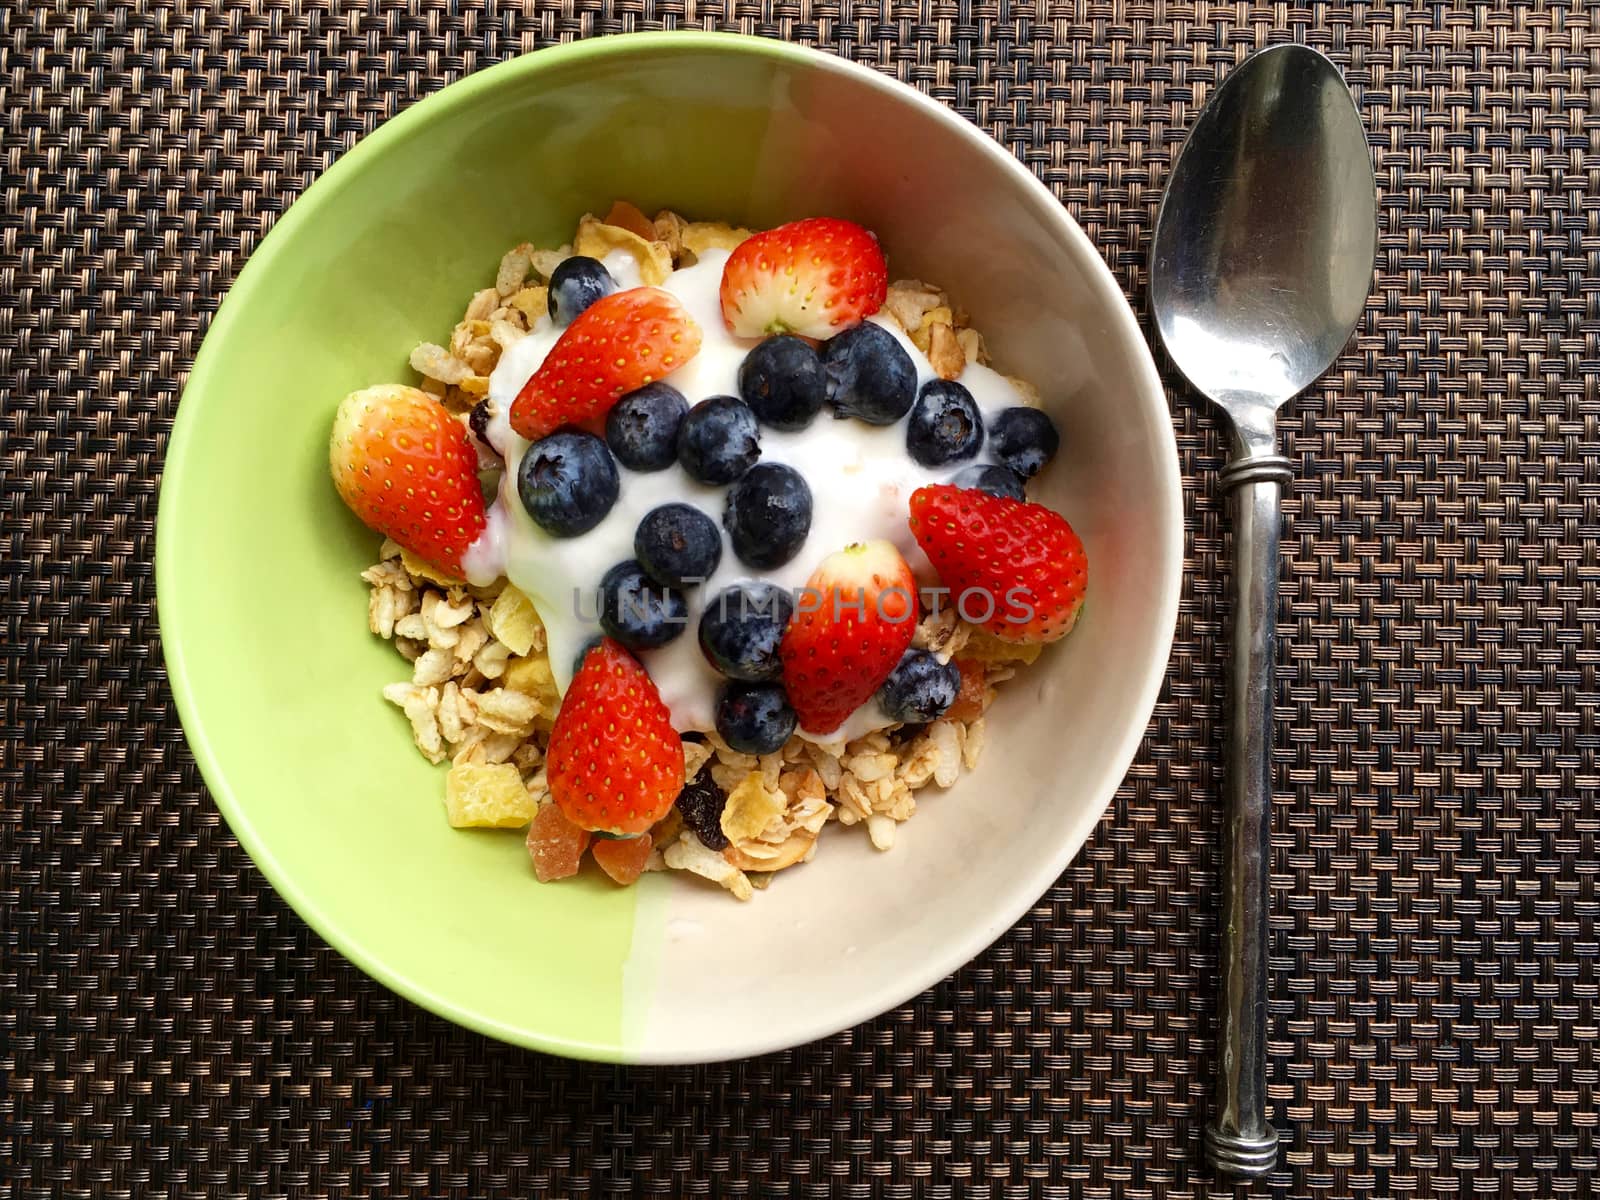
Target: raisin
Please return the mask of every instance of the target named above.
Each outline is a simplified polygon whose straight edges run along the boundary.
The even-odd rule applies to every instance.
[[[469,414],[469,425],[473,433],[481,443],[488,444],[487,431],[490,414],[489,401],[485,399],[479,401],[471,410]]]
[[[727,798],[726,794],[713,778],[708,763],[690,783],[686,784],[676,799],[676,805],[688,827],[707,848],[716,851],[724,850],[729,843],[719,824]]]

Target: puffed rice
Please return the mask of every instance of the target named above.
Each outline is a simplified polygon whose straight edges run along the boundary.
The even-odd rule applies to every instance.
[[[424,377],[448,385],[458,384],[474,374],[473,369],[442,346],[430,343],[421,343],[412,352],[410,359],[411,366]]]
[[[734,866],[721,854],[709,849],[690,831],[684,831],[677,840],[662,852],[667,868],[688,871],[718,883],[740,900],[749,900],[753,892],[749,880],[741,870]]]
[[[496,293],[502,297],[509,297],[521,289],[532,267],[534,248],[527,243],[523,243],[508,251],[502,258],[496,277]]]
[[[530,258],[532,270],[539,279],[547,282],[561,262],[573,256],[574,248],[569,244],[550,250],[535,250]]]

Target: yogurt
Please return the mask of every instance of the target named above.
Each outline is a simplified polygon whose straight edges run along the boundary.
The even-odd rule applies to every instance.
[[[680,732],[714,729],[714,707],[722,680],[699,649],[696,627],[706,602],[734,582],[760,579],[797,593],[823,558],[853,542],[884,538],[896,545],[924,586],[937,580],[908,528],[908,499],[920,485],[947,481],[973,463],[992,462],[987,442],[977,458],[934,469],[915,463],[906,451],[906,421],[882,428],[853,419],[835,419],[826,408],[806,429],[790,433],[761,427],[761,459],[791,465],[807,481],[814,501],[807,542],[790,562],[771,570],[756,570],[737,560],[724,530],[722,563],[707,582],[687,592],[688,622],[673,642],[639,654]],[[544,316],[527,336],[505,350],[489,381],[492,417],[487,438],[507,463],[485,533],[463,559],[470,581],[485,585],[502,575],[531,598],[546,626],[552,670],[563,693],[570,682],[576,653],[599,632],[596,589],[607,570],[632,556],[635,530],[647,512],[666,502],[688,502],[721,523],[726,488],[699,484],[677,466],[644,474],[619,466],[619,500],[597,527],[577,538],[552,538],[530,519],[517,492],[516,467],[530,444],[510,429],[509,413],[513,400],[556,343],[562,331]],[[720,309],[720,283],[728,251],[708,251],[696,264],[674,271],[661,286],[676,296],[701,327],[702,345],[696,357],[665,377],[692,405],[714,395],[738,395],[738,367],[758,339],[737,338],[726,329]],[[972,394],[987,424],[1002,409],[1023,402],[1007,379],[981,364],[968,363],[959,380]],[[836,743],[893,723],[871,701],[853,714],[842,729],[818,739]],[[937,376],[927,358],[891,319],[877,315],[871,318],[898,339],[916,366],[919,387]],[[603,261],[622,289],[640,285],[638,267],[630,254],[617,250]]]

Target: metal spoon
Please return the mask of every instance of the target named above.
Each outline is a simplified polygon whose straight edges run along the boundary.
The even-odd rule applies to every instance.
[[[1230,592],[1232,615],[1227,711],[1221,982],[1215,1114],[1205,1133],[1206,1156],[1219,1171],[1244,1178],[1266,1174],[1276,1163],[1279,1137],[1267,1120],[1265,1078],[1266,956],[1275,644],[1281,494],[1293,464],[1277,452],[1277,410],[1318,378],[1338,356],[1362,314],[1372,280],[1376,238],[1375,182],[1364,127],[1337,67],[1306,46],[1282,45],[1258,52],[1230,73],[1201,112],[1172,171],[1158,216],[1152,253],[1150,295],[1155,321],[1170,355],[1187,380],[1227,413],[1231,430],[1229,458],[1218,483],[1229,495],[1236,559]]]

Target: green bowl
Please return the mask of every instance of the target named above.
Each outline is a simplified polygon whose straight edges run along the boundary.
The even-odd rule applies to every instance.
[[[308,923],[369,974],[435,1012],[500,1039],[558,1053],[614,1061],[685,1062],[759,1053],[827,1035],[900,1003],[955,969],[1006,930],[1059,874],[1098,821],[1135,751],[1161,682],[1173,631],[1181,563],[1179,479],[1167,408],[1151,359],[1122,295],[1084,234],[1028,172],[985,136],[921,94],[865,69],[779,43],[721,35],[655,34],[602,39],[539,52],[481,72],[410,108],[347,153],[284,215],[244,268],[211,327],[178,411],[161,490],[156,566],[164,645],[174,696],[193,750],[219,807],[256,864]],[[881,233],[895,274],[940,282],[972,313],[1002,368],[1038,382],[1065,436],[1043,497],[1073,518],[1095,563],[1090,608],[1078,631],[1007,691],[991,714],[989,759],[951,792],[926,800],[891,854],[874,854],[858,831],[829,830],[819,856],[743,906],[689,878],[651,876],[625,891],[590,872],[556,887],[534,882],[518,834],[450,830],[441,811],[442,771],[423,762],[381,687],[405,675],[391,647],[366,633],[364,569],[378,541],[343,510],[326,476],[330,417],[344,393],[378,381],[415,381],[406,358],[418,340],[441,340],[513,243],[562,244],[581,215],[617,199],[758,226],[822,212],[856,218]]]

